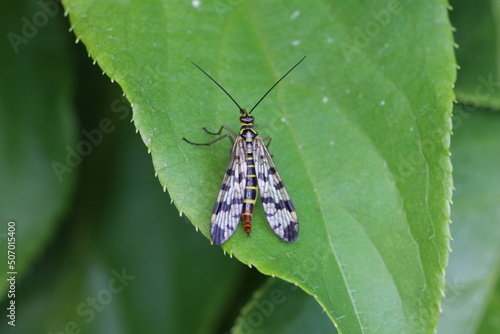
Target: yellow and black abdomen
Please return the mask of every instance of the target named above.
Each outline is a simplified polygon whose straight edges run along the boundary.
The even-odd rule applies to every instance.
[[[257,194],[258,185],[254,157],[255,145],[254,140],[257,134],[251,125],[244,125],[240,130],[240,134],[244,140],[245,148],[246,176],[246,183],[244,191],[242,214],[243,225],[246,233],[249,235],[251,231],[251,226],[253,210],[255,205]]]

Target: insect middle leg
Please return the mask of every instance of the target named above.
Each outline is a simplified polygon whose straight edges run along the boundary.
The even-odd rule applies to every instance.
[[[190,144],[200,146],[208,146],[213,144],[224,138],[228,137],[233,144],[233,137],[236,137],[237,135],[235,132],[228,127],[224,125],[222,126],[221,126],[218,132],[211,132],[206,129],[206,127],[203,128],[204,131],[211,135],[220,135],[223,129],[224,129],[229,132],[228,133],[210,142],[206,143],[195,143],[188,140],[184,137],[181,139],[183,140]]]

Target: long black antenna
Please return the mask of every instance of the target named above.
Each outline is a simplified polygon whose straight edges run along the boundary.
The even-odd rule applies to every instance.
[[[305,56],[299,61],[286,73],[267,91],[263,96],[254,106],[250,111],[249,114],[251,114],[251,113],[260,103],[273,89],[275,87],[295,68],[307,57]]]
[[[248,114],[250,114],[260,103],[273,89],[275,87],[296,67],[307,57],[305,56],[299,61],[286,73],[270,88],[254,106],[250,111]],[[193,62],[191,63],[195,66],[214,82],[236,105],[240,110],[240,111],[243,110],[233,97],[213,78],[199,66],[195,63]]]
[[[192,64],[202,71],[205,75],[209,77],[218,87],[222,89],[237,106],[240,110],[243,110],[235,100],[221,85],[206,72],[200,67],[195,63],[193,61]]]

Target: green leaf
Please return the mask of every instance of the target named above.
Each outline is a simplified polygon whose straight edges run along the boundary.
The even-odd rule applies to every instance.
[[[478,2],[469,0],[453,1],[453,9],[450,13],[452,21],[456,29],[455,37],[458,47],[456,52],[458,64],[460,68],[456,86],[456,93],[459,100],[464,103],[493,108],[500,109],[500,26],[499,22],[500,8],[500,2],[496,0]]]
[[[233,333],[304,333],[308,332],[319,333],[338,333],[332,327],[328,316],[323,312],[317,302],[309,295],[305,293],[296,286],[277,279],[268,279],[267,283],[262,286],[254,295],[251,301],[243,308],[239,317],[237,318]]]
[[[238,125],[238,113],[231,101],[189,62],[193,59],[224,86],[242,106],[252,106],[274,82],[305,54],[309,56],[253,113],[263,136],[273,135],[272,153],[296,206],[301,224],[301,233],[297,242],[285,245],[270,229],[260,208],[255,209],[253,235],[248,239],[241,229],[222,247],[244,263],[255,266],[263,273],[277,276],[296,284],[315,297],[343,333],[361,333],[367,328],[376,328],[382,332],[429,332],[436,327],[448,251],[448,231],[451,171],[448,155],[452,90],[455,66],[446,5],[441,2],[427,3],[372,1],[365,5],[340,2],[259,1],[238,3],[153,1],[142,3],[66,0],[65,4],[75,32],[104,71],[120,84],[134,108],[134,122],[150,152],[160,181],[168,190],[177,207],[208,237],[210,214],[226,165],[228,144],[219,143],[210,147],[193,147],[180,140],[183,136],[200,143],[211,139],[199,129],[204,126],[214,131],[223,123],[235,129]]]
[[[68,148],[75,148],[76,129],[71,102],[73,91],[73,80],[69,57],[69,43],[62,18],[53,18],[54,14],[45,12],[39,3],[28,1],[2,2],[0,13],[0,30],[5,39],[0,45],[0,156],[0,254],[0,295],[5,299],[7,286],[7,272],[17,272],[17,280],[21,279],[39,252],[44,249],[69,203],[74,185],[74,175],[75,165],[67,165]],[[16,254],[14,267],[7,267],[7,247]],[[15,223],[15,227],[8,229],[8,222]]]
[[[496,277],[497,281],[494,288],[490,290],[489,300],[487,300],[486,308],[484,310],[480,325],[477,332],[486,334],[493,333],[500,331],[500,275],[497,274]]]
[[[494,333],[500,331],[498,319],[500,309],[495,297],[498,293],[500,255],[500,210],[497,202],[500,197],[500,181],[498,174],[500,163],[500,137],[498,131],[500,127],[500,118],[498,114],[484,111],[469,112],[457,105],[454,133],[452,141],[455,188],[452,219],[453,239],[449,266],[446,275],[446,297],[443,301],[443,312],[440,318],[439,333]],[[496,328],[496,330],[486,331],[479,330],[480,326]]]

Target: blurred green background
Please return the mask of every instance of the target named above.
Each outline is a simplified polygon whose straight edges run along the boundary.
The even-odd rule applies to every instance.
[[[0,333],[113,333],[163,332],[168,333],[228,333],[244,307],[243,314],[249,315],[259,300],[265,300],[271,283],[266,277],[223,254],[220,248],[211,246],[175,208],[155,177],[150,158],[141,139],[130,122],[131,110],[118,85],[112,83],[92,61],[81,43],[75,44],[73,34],[68,32],[70,25],[61,8],[39,28],[26,28],[27,40],[15,39],[9,32],[21,30],[25,20],[41,9],[38,2],[20,1],[1,4],[0,23],[3,41],[0,45],[0,219],[2,310],[7,308],[5,274],[6,223],[10,220],[17,222],[17,248],[22,249],[17,258],[17,328],[10,327],[1,312]],[[457,57],[460,67],[456,88],[458,104],[455,109],[452,154],[455,189],[451,231],[454,239],[446,278],[447,286],[438,333],[500,333],[500,205],[500,114],[499,34],[500,2],[452,1],[451,21],[456,29]],[[239,316],[239,332],[303,332],[326,333],[334,331],[329,320],[312,297],[283,282],[277,284],[286,297],[257,330],[249,322],[258,320]],[[68,156],[77,147],[88,153],[80,160],[72,156],[74,166],[67,171],[54,162],[68,161]],[[23,226],[22,221],[34,222]]]

